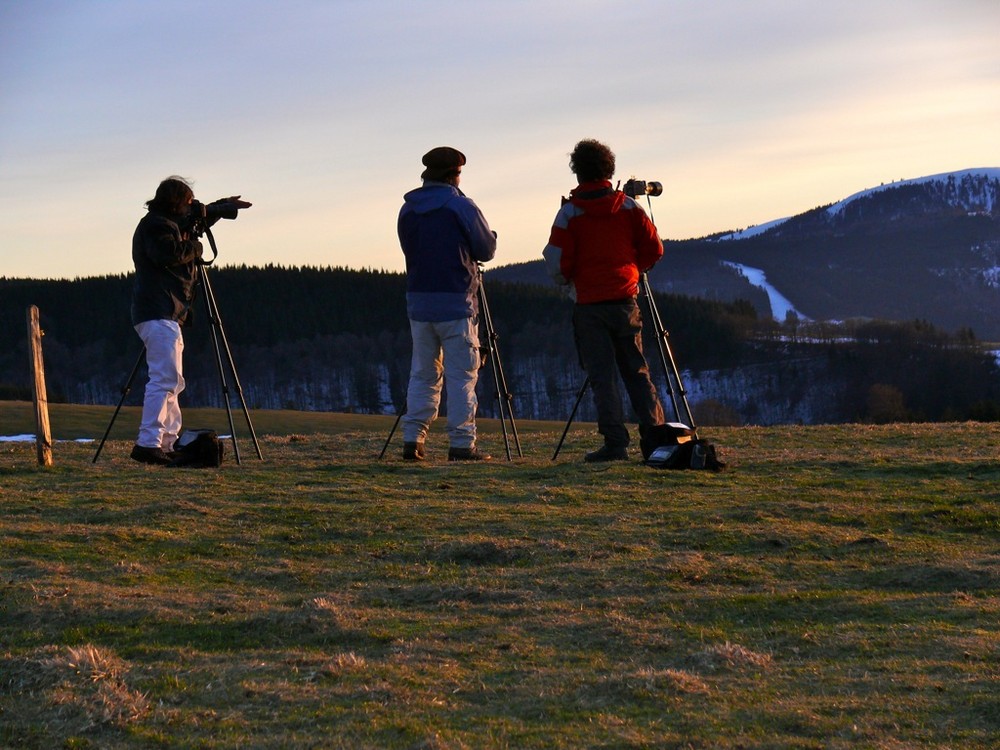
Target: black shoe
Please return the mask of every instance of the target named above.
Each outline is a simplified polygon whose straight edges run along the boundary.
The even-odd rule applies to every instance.
[[[483,453],[474,447],[468,448],[449,448],[448,461],[488,461],[492,458],[489,454]]]
[[[605,445],[594,451],[587,453],[584,458],[584,462],[603,462],[628,460],[629,457],[627,448],[623,446],[613,446]]]
[[[142,463],[157,465],[168,465],[174,461],[169,454],[160,448],[153,448],[134,445],[130,457],[133,460]]]
[[[405,442],[403,448],[402,456],[404,460],[424,460],[425,456],[423,442]]]

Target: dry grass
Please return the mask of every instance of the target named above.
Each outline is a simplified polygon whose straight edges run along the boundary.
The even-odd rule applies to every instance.
[[[3,708],[19,724],[31,727],[45,727],[46,731],[57,737],[69,737],[88,733],[99,734],[105,730],[119,730],[143,719],[151,711],[148,697],[129,686],[131,667],[109,650],[88,644],[78,647],[42,647],[22,656],[8,656],[0,660],[0,672],[3,676],[4,694],[15,699]]]
[[[0,517],[0,747],[53,747],[596,748],[992,748],[1000,729],[1000,594],[1000,430],[989,425],[718,429],[711,431],[731,469],[722,474],[652,471],[635,463],[593,467],[577,460],[593,439],[585,425],[574,430],[560,462],[548,461],[559,429],[522,428],[526,458],[479,467],[447,463],[438,437],[424,465],[376,459],[386,432],[352,429],[264,436],[264,463],[252,459],[214,471],[169,471],[130,463],[125,442],[112,443],[98,465],[90,464],[93,446],[59,444],[53,469],[36,468],[31,446],[0,446],[4,513]],[[503,454],[495,433],[485,447]]]

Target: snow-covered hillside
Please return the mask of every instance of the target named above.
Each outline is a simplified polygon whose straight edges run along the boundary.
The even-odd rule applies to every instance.
[[[962,209],[968,213],[981,213],[992,214],[1000,210],[1000,168],[973,168],[912,179],[900,180],[859,191],[829,206],[825,214],[831,219],[842,215],[847,207],[858,201],[886,191],[926,184],[941,200],[942,204]],[[740,240],[758,236],[787,222],[792,216],[773,220],[715,238],[719,241]]]
[[[832,217],[842,214],[845,208],[855,201],[886,191],[916,185],[927,185],[935,189],[946,204],[957,208],[961,208],[970,213],[993,213],[1000,205],[1000,168],[978,168],[946,173],[908,180],[901,180],[860,191],[830,206],[827,210],[827,214]]]

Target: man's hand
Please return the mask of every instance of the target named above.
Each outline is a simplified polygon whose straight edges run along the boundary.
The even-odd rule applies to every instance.
[[[238,196],[233,196],[223,199],[224,202],[231,204],[238,209],[243,209],[251,207],[252,203],[242,200],[240,195],[236,195]]]

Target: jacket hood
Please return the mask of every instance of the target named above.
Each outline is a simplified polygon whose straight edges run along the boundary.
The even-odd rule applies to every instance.
[[[570,202],[588,214],[595,215],[608,215],[616,213],[620,210],[625,200],[625,194],[612,188],[610,181],[580,183],[570,194]]]
[[[442,208],[452,199],[462,195],[456,187],[445,183],[427,181],[423,186],[407,192],[404,196],[405,205],[409,209],[419,214],[427,213]]]

